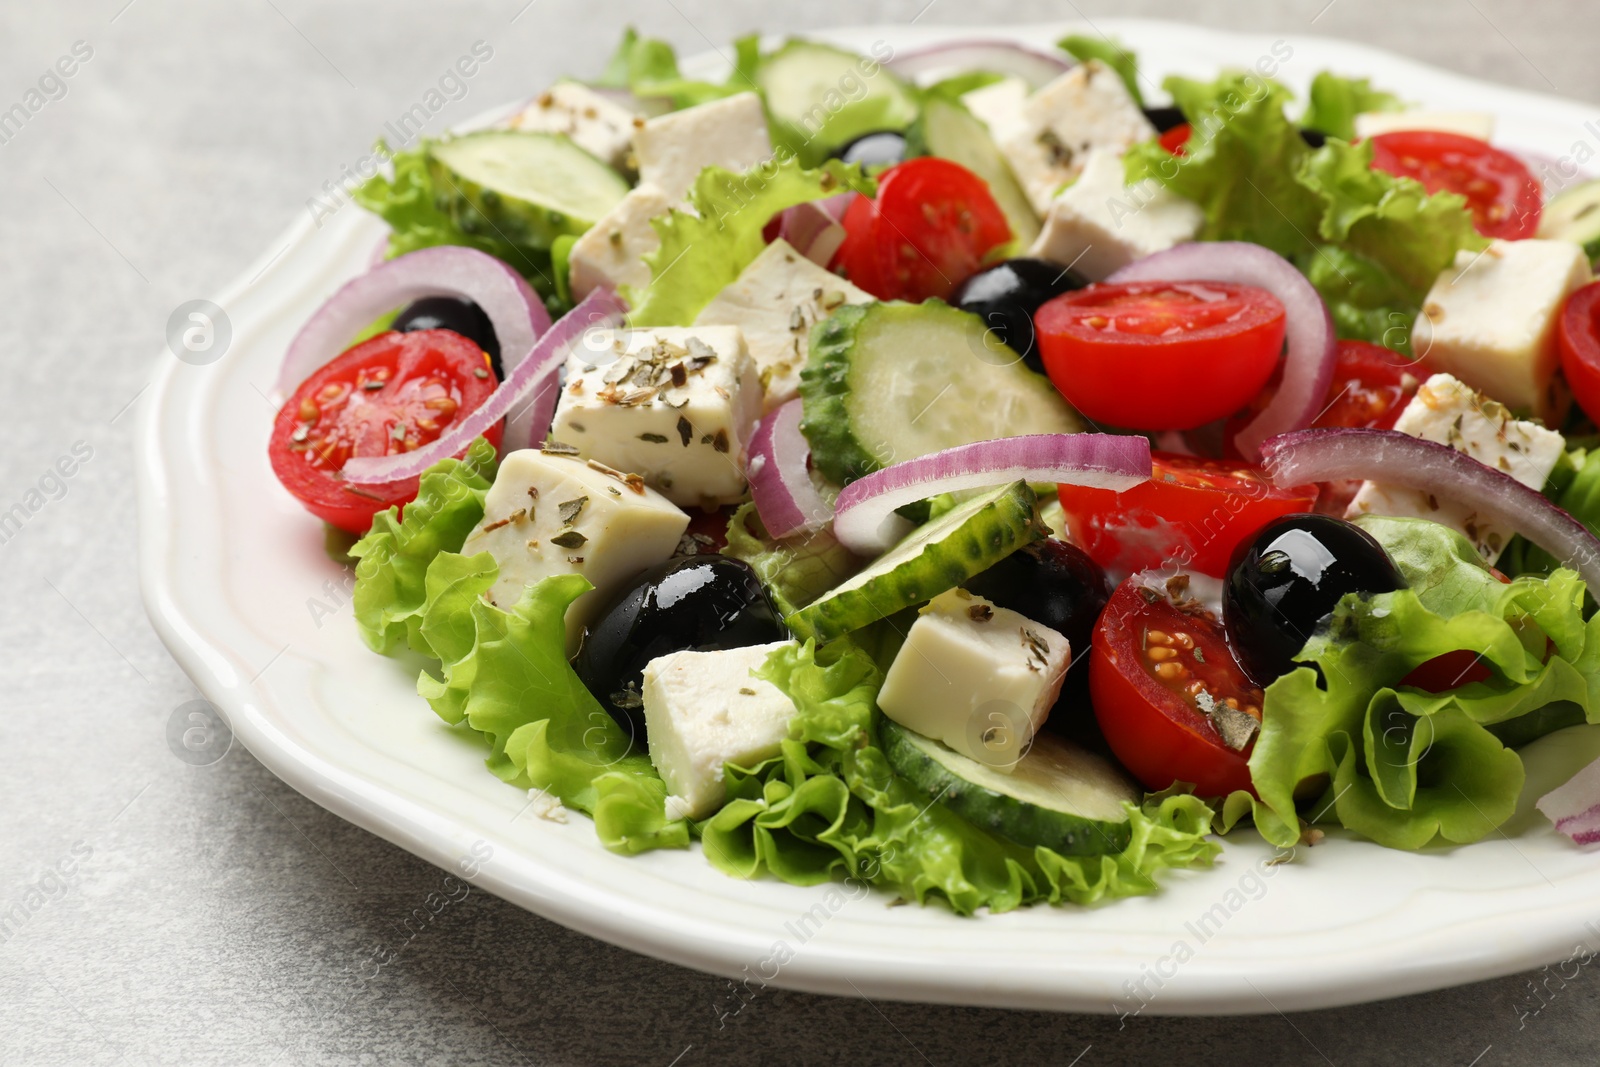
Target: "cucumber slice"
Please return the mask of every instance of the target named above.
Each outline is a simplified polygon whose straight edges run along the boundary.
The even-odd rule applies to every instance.
[[[920,527],[862,571],[786,618],[787,625],[799,638],[814,637],[820,642],[831,640],[951,589],[1023,546],[1049,533],[1037,514],[1037,498],[1023,481],[972,498]]]
[[[565,135],[515,130],[489,130],[462,136],[434,145],[429,157],[437,188],[451,190],[447,211],[464,232],[528,248],[549,249],[558,235],[580,235],[601,218],[629,191],[628,183],[618,172],[573,144]]]
[[[804,412],[801,427],[811,446],[814,463],[832,483],[843,485],[880,468],[950,447],[994,438],[1032,434],[1081,432],[1084,424],[1047,379],[1028,370],[1022,361],[992,337],[979,317],[934,300],[917,305],[896,302],[845,306],[812,329],[807,367],[800,373]]]
[[[1064,855],[1096,855],[1122,852],[1131,842],[1131,823],[1123,802],[1139,803],[1141,791],[1119,770],[1102,758],[1051,734],[1036,734],[1027,753],[1009,774],[984,765],[885,718],[879,729],[884,750],[891,767],[923,794],[981,828],[1025,846],[1044,846]]]
[[[818,167],[833,151],[866,132],[904,129],[916,119],[919,109],[915,90],[875,61],[857,54],[810,41],[792,40],[762,60],[754,78],[764,97],[775,138],[787,143],[806,167]],[[875,70],[869,77],[862,68]]]
[[[1032,245],[1040,233],[1040,220],[985,125],[957,102],[936,96],[929,96],[911,140],[928,154],[948,159],[966,168],[984,180],[1007,219],[1013,233],[1012,252],[1019,255]]]
[[[1544,207],[1537,236],[1541,238],[1571,241],[1581,246],[1592,262],[1600,258],[1600,180],[1592,180],[1575,186],[1556,195]]]

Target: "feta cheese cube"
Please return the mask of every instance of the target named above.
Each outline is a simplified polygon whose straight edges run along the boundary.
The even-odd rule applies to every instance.
[[[667,787],[669,815],[703,819],[721,806],[725,795],[724,766],[729,763],[748,768],[777,755],[797,708],[775,685],[750,674],[763,665],[772,652],[795,642],[781,642],[717,651],[683,651],[652,659],[644,669],[642,693],[650,758]]]
[[[666,213],[674,203],[661,189],[651,185],[640,185],[630,191],[600,220],[575,242],[569,254],[570,286],[575,299],[581,299],[598,286],[641,288],[649,284],[652,274],[642,257],[660,248],[660,239],[650,220]]]
[[[1151,178],[1128,187],[1121,154],[1097,147],[1088,153],[1079,179],[1051,202],[1043,230],[1028,255],[1075,268],[1091,280],[1101,280],[1135,260],[1194,239],[1205,218],[1199,206],[1175,194]]]
[[[637,472],[674,504],[715,506],[738,502],[745,494],[748,445],[760,416],[762,397],[759,375],[738,328],[727,326],[596,331],[587,345],[570,356],[552,430],[553,439],[576,448],[582,456],[621,470]]]
[[[1009,76],[987,86],[962,94],[961,101],[971,114],[986,124],[994,140],[1000,142],[1024,130],[1026,124],[1022,114],[1032,88],[1021,77]]]
[[[1514,419],[1503,405],[1484,398],[1455,377],[1438,373],[1427,379],[1400,415],[1395,430],[1449,446],[1540,491],[1566,447],[1560,434],[1533,423]],[[1363,483],[1345,514],[1351,519],[1363,514],[1425,518],[1456,528],[1472,542],[1487,563],[1495,563],[1514,531],[1497,528],[1479,520],[1471,508],[1415,490],[1367,481]]]
[[[1414,331],[1413,350],[1430,370],[1454,375],[1469,386],[1518,411],[1531,412],[1550,425],[1560,424],[1568,399],[1554,378],[1560,360],[1554,336],[1557,317],[1568,294],[1591,281],[1590,265],[1581,247],[1568,241],[1533,240],[1494,241],[1483,253],[1461,251],[1454,266],[1445,270],[1430,289]]]
[[[495,480],[485,499],[485,518],[460,550],[467,555],[488,551],[496,560],[500,572],[488,595],[492,604],[509,611],[529,585],[556,574],[582,573],[596,587],[578,598],[567,611],[568,652],[575,652],[584,627],[595,612],[630,581],[673,555],[688,525],[688,516],[633,475],[624,475],[573,457],[530,449],[511,452],[503,458]]]
[[[631,110],[577,82],[563,81],[556,83],[508,120],[509,127],[535,132],[564,134],[579,147],[619,170],[631,170],[630,156],[634,130],[645,121]]]
[[[888,671],[878,698],[879,707],[889,718],[979,762],[1006,772],[1012,771],[1057,698],[1072,655],[1067,639],[1056,631],[958,588],[935,597],[922,611]]]
[[[799,376],[807,361],[810,328],[841,305],[871,303],[873,296],[804,257],[781,238],[774,240],[746,269],[699,313],[695,325],[722,325],[739,327],[758,370],[764,393],[764,411],[770,411],[798,395]]]
[[[1030,96],[1023,107],[1021,128],[1000,141],[1000,148],[1037,212],[1044,216],[1061,187],[1077,179],[1091,148],[1107,148],[1121,155],[1134,144],[1154,138],[1157,134],[1116,73],[1097,61],[1089,61],[1071,69]]]
[[[703,168],[714,165],[735,172],[747,171],[773,155],[761,98],[751,91],[652,118],[634,133],[633,147],[642,183],[654,184],[675,201],[684,197]]]
[[[1491,140],[1495,126],[1494,115],[1482,112],[1413,110],[1394,112],[1371,112],[1359,114],[1354,119],[1356,138],[1365,139],[1391,132],[1423,130],[1451,133],[1487,141]]]

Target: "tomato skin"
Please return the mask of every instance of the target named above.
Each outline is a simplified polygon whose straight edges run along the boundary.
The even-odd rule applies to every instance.
[[[1092,641],[1089,677],[1091,698],[1098,724],[1113,753],[1145,787],[1156,792],[1180,781],[1194,784],[1198,796],[1225,796],[1236,790],[1254,791],[1247,760],[1253,743],[1240,752],[1228,747],[1208,718],[1176,688],[1200,673],[1207,690],[1218,700],[1231,696],[1242,706],[1261,708],[1261,692],[1249,685],[1228,648],[1220,624],[1213,618],[1181,614],[1164,596],[1150,603],[1136,576],[1122,582],[1099,619]],[[1186,666],[1184,678],[1170,686],[1156,679],[1145,660],[1154,646],[1149,634],[1183,635],[1204,652],[1203,667],[1179,646],[1170,662]]]
[[[1266,291],[1247,286],[1206,282],[1143,282],[1122,284],[1098,284],[1053,298],[1034,315],[1038,342],[1046,371],[1065,398],[1091,420],[1125,428],[1156,431],[1192,429],[1235,413],[1260,392],[1279,362],[1287,323],[1283,306]]]
[[[1159,136],[1159,142],[1162,148],[1175,156],[1186,156],[1185,146],[1192,136],[1192,125],[1188,123],[1183,123],[1166,131]]]
[[[1394,131],[1371,138],[1374,168],[1420,181],[1429,193],[1454,192],[1466,197],[1478,232],[1487,237],[1513,240],[1533,237],[1537,232],[1543,205],[1542,186],[1518,158],[1475,138],[1443,131]]]
[[[1600,419],[1600,282],[1595,282],[1577,290],[1569,296],[1558,319],[1557,338],[1564,374],[1578,405],[1591,420]]]
[[[1259,469],[1242,462],[1196,458],[1158,451],[1152,453],[1152,479],[1120,494],[1109,490],[1062,484],[1058,490],[1071,539],[1105,569],[1127,573],[1174,564],[1215,577],[1224,576],[1235,548],[1276,517],[1311,510],[1316,500],[1316,487],[1276,488]]]
[[[309,376],[278,411],[268,448],[270,462],[279,481],[316,517],[356,535],[367,531],[376,512],[411,501],[417,493],[419,478],[377,485],[349,486],[336,476],[349,455],[376,456],[414,449],[435,440],[450,424],[481,405],[498,386],[485,353],[474,343],[450,330],[426,330],[404,333],[389,331],[352,347]],[[483,434],[498,448],[503,428],[498,423]],[[406,427],[403,441],[392,436],[397,424]]]
[[[1468,684],[1486,681],[1493,677],[1491,669],[1483,662],[1480,654],[1469,649],[1442,654],[1420,664],[1409,673],[1399,684],[1424,690],[1431,693],[1440,693]]]
[[[993,253],[1012,238],[1008,222],[983,180],[954,162],[936,157],[922,157],[899,163],[880,174],[877,198],[862,207],[863,197],[853,202],[842,221],[847,234],[837,259],[852,282],[880,299],[918,302],[931,298],[948,299],[961,282],[987,264]]]

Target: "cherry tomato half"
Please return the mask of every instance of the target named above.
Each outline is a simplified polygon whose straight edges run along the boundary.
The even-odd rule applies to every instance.
[[[1557,338],[1564,374],[1578,404],[1592,420],[1600,419],[1600,282],[1595,282],[1575,291],[1568,297],[1558,321]]]
[[[1159,143],[1165,150],[1175,156],[1182,156],[1186,154],[1185,146],[1190,139],[1193,132],[1191,124],[1183,123],[1166,131],[1159,136]]]
[[[1373,137],[1373,168],[1420,181],[1429,193],[1452,192],[1466,197],[1478,233],[1491,238],[1522,239],[1536,235],[1544,201],[1540,183],[1519,159],[1478,139],[1453,133],[1420,130],[1386,133]]]
[[[1093,636],[1089,673],[1091,698],[1102,733],[1117,758],[1150,790],[1163,790],[1177,781],[1192,783],[1200,796],[1223,796],[1240,789],[1253,791],[1248,763],[1253,738],[1240,750],[1229,746],[1205,709],[1223,706],[1260,720],[1263,693],[1248,681],[1228,646],[1221,623],[1210,613],[1180,611],[1167,596],[1150,589],[1136,576],[1122,582],[1101,615]]]
[[[1188,430],[1233,414],[1258,394],[1279,362],[1285,331],[1285,309],[1270,293],[1253,287],[1213,282],[1143,282],[1122,284],[1098,284],[1060,296],[1044,304],[1034,316],[1044,367],[1062,395],[1089,419],[1133,430]]]
[[[447,329],[385,333],[352,347],[306,379],[278,412],[269,444],[269,459],[280,482],[314,515],[350,533],[365,533],[375,513],[414,498],[419,479],[375,486],[350,486],[339,477],[345,462],[352,456],[380,456],[411,451],[438,438],[453,421],[480,406],[498,386],[485,353],[473,342]],[[498,424],[484,435],[498,448],[502,428]]]
[[[982,268],[994,252],[1011,239],[1010,227],[984,181],[972,172],[949,160],[924,156],[895,165],[880,175],[877,199],[864,208],[860,199],[853,203],[842,221],[847,234],[837,259],[852,282],[881,299],[918,302],[931,298],[947,299],[962,281]]]
[[[1311,510],[1316,498],[1316,487],[1281,489],[1274,486],[1259,469],[1245,463],[1154,452],[1152,479],[1122,493],[1073,485],[1060,485],[1059,493],[1070,538],[1104,568],[1125,573],[1164,567],[1172,563],[1216,577],[1224,576],[1235,547],[1275,518]]]

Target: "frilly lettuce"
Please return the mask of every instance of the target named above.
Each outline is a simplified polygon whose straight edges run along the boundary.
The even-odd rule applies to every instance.
[[[1260,801],[1255,807],[1256,826],[1274,845],[1289,846],[1301,836],[1298,796],[1313,821],[1333,821],[1389,847],[1416,849],[1437,841],[1465,844],[1488,835],[1513,814],[1525,778],[1521,762],[1512,748],[1550,729],[1600,717],[1600,621],[1583,619],[1584,584],[1570,570],[1500,583],[1457,532],[1424,520],[1365,517],[1357,522],[1383,544],[1410,585],[1406,589],[1370,597],[1347,596],[1301,655],[1305,666],[1275,681],[1265,692],[1262,729],[1249,763]],[[1439,655],[1464,649],[1474,651],[1493,671],[1493,678],[1435,695],[1398,685],[1413,668]]]
[[[624,29],[623,37],[602,74],[594,83],[598,87],[629,90],[642,99],[665,101],[672,110],[698,105],[748,89],[748,83],[736,74],[726,85],[684,78],[680,72],[675,51],[668,42],[640,36],[631,25]]]
[[[1373,88],[1367,78],[1345,78],[1327,71],[1315,75],[1310,88],[1308,108],[1300,121],[1303,126],[1346,141],[1355,141],[1355,117],[1361,113],[1398,110],[1402,106],[1399,98],[1390,93]]]
[[[1137,62],[1134,53],[1124,48],[1120,40],[1104,35],[1085,35],[1076,34],[1061,38],[1056,46],[1081,62],[1092,60],[1099,61],[1116,73],[1122,81],[1136,104],[1143,108],[1145,102],[1139,82]]]
[[[939,897],[963,915],[984,907],[998,912],[1037,902],[1081,904],[1155,891],[1155,874],[1164,869],[1209,865],[1220,847],[1208,839],[1213,814],[1203,802],[1187,794],[1152,797],[1141,807],[1127,806],[1133,823],[1133,841],[1122,854],[1069,858],[1046,848],[1026,848],[989,834],[937,804],[930,805],[892,772],[877,741],[875,700],[882,674],[871,656],[847,641],[830,645],[819,658],[813,643],[777,650],[759,673],[789,695],[799,710],[780,756],[749,769],[727,768],[729,804],[699,826],[708,859],[720,869],[744,878],[767,872],[787,882],[813,884],[844,876],[881,885],[920,903]]]
[[[818,200],[852,189],[872,196],[877,185],[857,167],[831,160],[816,170],[804,169],[791,154],[785,158],[782,151],[772,159],[739,175],[713,166],[701,172],[688,198],[692,212],[675,209],[651,222],[661,239],[661,248],[644,258],[652,272],[652,280],[644,289],[623,291],[633,309],[629,320],[634,327],[691,326],[697,314],[767,247],[762,230],[777,213],[796,204]]]

